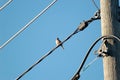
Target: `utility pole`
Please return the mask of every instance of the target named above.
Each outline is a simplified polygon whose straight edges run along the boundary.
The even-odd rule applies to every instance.
[[[100,0],[101,18],[101,28],[102,36],[108,35],[112,35],[116,36],[120,38],[120,23],[118,19],[119,15],[118,16],[119,8],[119,0]],[[106,51],[107,51],[108,56],[103,57],[103,61],[104,75],[104,80],[120,80],[120,42],[119,42],[113,38],[109,39],[106,40],[108,41],[106,41],[104,46],[101,48]]]

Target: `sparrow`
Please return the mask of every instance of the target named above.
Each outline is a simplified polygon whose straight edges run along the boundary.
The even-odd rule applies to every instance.
[[[59,46],[57,45],[61,44],[61,46],[64,50],[63,44],[62,46],[60,39],[57,37],[56,40],[56,45]]]

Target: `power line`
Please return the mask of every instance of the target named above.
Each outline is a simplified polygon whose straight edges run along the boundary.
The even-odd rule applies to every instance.
[[[29,27],[30,23],[31,24],[39,17],[52,6],[57,0],[54,0],[45,8],[37,15],[30,21],[23,27],[11,37],[4,43],[0,46],[0,48],[3,48],[4,47],[16,37],[28,27]]]
[[[97,18],[95,14],[94,16],[96,17],[93,17],[88,20],[82,22],[75,31],[71,34],[57,46],[53,48],[49,51],[35,63],[25,71],[17,78],[15,79],[18,80],[21,78],[31,70],[38,64],[42,61],[48,56],[55,50],[64,43],[71,38],[71,37],[79,32],[84,30],[92,21],[100,19],[98,16]]]
[[[89,63],[84,67],[83,68],[81,72],[82,74],[85,70],[89,69],[87,68],[91,66],[89,65],[91,65],[97,60],[101,57],[103,57],[102,54],[101,49],[102,51],[102,47],[105,43],[106,39],[103,39],[102,43],[99,48],[99,49],[94,52],[96,54],[97,52],[97,57],[96,57]]]
[[[0,7],[0,11],[3,9],[13,1],[14,0],[8,0],[4,5]]]
[[[112,38],[113,39],[114,38],[118,40],[120,43],[120,39],[117,37],[113,35],[109,35],[107,36],[102,36],[95,41],[91,46],[85,56],[78,70],[71,80],[78,80],[80,77],[80,72],[82,69],[90,53],[93,48],[98,42],[99,41],[102,39],[108,39]]]
[[[87,68],[91,66],[89,65],[92,65],[95,61],[99,59],[99,56],[96,57],[89,63],[84,67],[83,66],[82,73],[86,70],[89,69]]]

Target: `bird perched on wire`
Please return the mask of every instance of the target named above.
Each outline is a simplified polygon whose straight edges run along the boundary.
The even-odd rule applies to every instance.
[[[63,45],[61,43],[60,39],[58,37],[56,38],[56,44],[57,46],[60,45],[64,49]],[[60,44],[61,44],[61,45]]]

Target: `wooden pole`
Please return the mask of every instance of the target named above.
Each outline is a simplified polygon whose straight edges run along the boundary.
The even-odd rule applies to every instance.
[[[101,30],[102,36],[107,35],[112,35],[116,36],[120,38],[120,22],[118,20],[118,12],[119,0],[100,0],[101,16]],[[105,51],[107,51],[108,56],[105,56],[103,59],[104,76],[104,80],[120,80],[120,42],[116,41],[118,40],[112,39],[107,39],[106,43],[105,44],[102,49]]]

